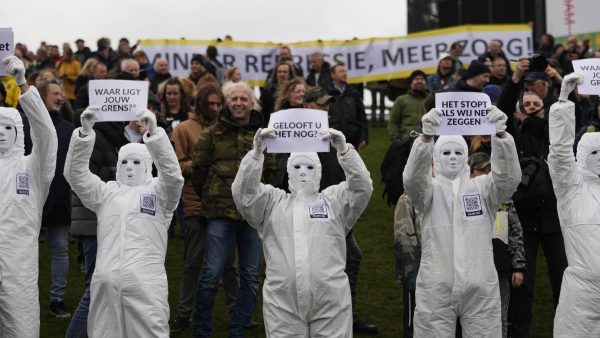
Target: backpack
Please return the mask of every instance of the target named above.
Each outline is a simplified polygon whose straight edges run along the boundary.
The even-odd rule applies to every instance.
[[[404,189],[402,176],[413,144],[416,137],[410,137],[407,139],[402,140],[398,139],[393,141],[390,145],[386,153],[380,166],[381,179],[384,184],[384,189],[382,197],[387,200],[388,206],[395,206],[400,196],[404,193]]]

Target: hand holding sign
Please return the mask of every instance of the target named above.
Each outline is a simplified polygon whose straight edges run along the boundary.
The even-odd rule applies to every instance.
[[[253,149],[258,153],[263,153],[267,146],[265,142],[265,138],[276,138],[276,132],[274,128],[259,128],[255,134],[253,142]]]
[[[491,106],[490,98],[487,94],[474,92],[446,92],[444,93],[436,93],[435,98],[436,104],[436,108],[440,110],[443,115],[441,123],[436,129],[437,135],[491,135],[495,133],[496,127],[495,123],[486,118],[488,112],[487,107]]]
[[[572,62],[574,72],[582,76],[578,88],[579,94],[594,95],[600,95],[600,58],[588,58],[590,59],[574,60]],[[561,95],[559,99],[563,101],[567,99],[568,95],[563,98],[563,92],[561,89]],[[563,78],[563,88],[565,83]]]
[[[432,136],[436,134],[436,129],[440,124],[442,120],[443,113],[439,110],[435,108],[433,108],[426,114],[422,118],[422,133],[428,136]]]
[[[138,120],[137,114],[146,110],[148,97],[148,87],[147,82],[143,81],[121,80],[91,80],[89,83],[89,91],[90,105],[101,107],[98,116],[98,121],[131,121]]]
[[[6,66],[6,73],[14,78],[18,86],[22,86],[22,85],[26,84],[25,75],[25,68],[23,63],[20,59],[13,55],[3,58],[3,62]]]
[[[348,150],[348,146],[345,137],[342,132],[332,128],[328,128],[320,132],[324,140],[329,140],[334,148],[341,154],[345,154]]]
[[[494,107],[493,105],[486,108],[487,112],[487,117],[489,121],[495,124],[496,128],[496,134],[504,132],[506,128],[507,117],[505,113],[500,110],[495,106]]]
[[[571,73],[563,78],[559,98],[560,101],[567,101],[568,99],[569,94],[574,90],[578,83],[580,83],[583,79],[583,75],[576,73]]]

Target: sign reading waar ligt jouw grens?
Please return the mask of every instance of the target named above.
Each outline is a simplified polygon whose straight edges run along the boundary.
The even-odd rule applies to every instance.
[[[582,75],[582,79],[578,86],[578,93],[588,95],[600,95],[600,58],[589,58],[591,59],[574,60],[572,62],[575,72]]]
[[[469,92],[445,92],[435,94],[435,107],[441,111],[443,115],[441,124],[436,129],[436,135],[493,135],[495,132],[495,124],[489,121],[487,117],[487,109],[491,104],[489,96],[485,93]]]
[[[267,153],[315,152],[329,152],[329,141],[323,139],[323,135],[319,132],[329,128],[327,112],[313,109],[294,108],[279,111],[270,115],[269,123],[268,127],[275,129],[276,138],[266,138],[267,149]]]
[[[99,107],[100,111],[98,114],[98,121],[127,121],[138,120],[137,114],[147,109],[148,91],[148,83],[145,81],[119,80],[91,80],[89,83],[89,105]]]
[[[7,65],[2,62],[5,58],[14,54],[14,34],[11,28],[0,28],[0,76],[8,75],[6,67]]]

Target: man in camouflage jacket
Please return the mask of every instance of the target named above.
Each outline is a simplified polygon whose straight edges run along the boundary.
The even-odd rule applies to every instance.
[[[238,248],[239,257],[240,287],[235,307],[230,320],[230,337],[243,337],[247,326],[255,309],[259,282],[258,278],[262,243],[257,232],[247,224],[237,210],[232,197],[231,187],[240,163],[245,154],[252,149],[254,135],[262,122],[260,114],[253,110],[252,91],[246,84],[240,82],[232,86],[228,99],[227,105],[221,113],[216,124],[202,132],[195,150],[192,166],[192,180],[194,187],[202,202],[203,216],[207,218],[205,254],[205,260],[197,291],[196,308],[194,315],[194,336],[209,337],[212,329],[212,310],[218,287],[229,250],[235,241]],[[269,155],[265,162],[264,176],[275,176],[275,158]]]

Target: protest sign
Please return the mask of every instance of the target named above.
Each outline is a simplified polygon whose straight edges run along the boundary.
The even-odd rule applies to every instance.
[[[321,52],[325,60],[331,64],[342,62],[348,67],[348,83],[359,83],[408,77],[413,70],[420,69],[428,73],[433,73],[437,70],[438,60],[442,54],[448,53],[453,42],[459,42],[464,48],[460,60],[467,65],[475,58],[487,52],[489,40],[500,40],[503,51],[509,59],[517,59],[522,56],[531,56],[532,37],[531,26],[523,24],[516,25],[468,25],[425,31],[398,37],[360,39],[343,41],[339,40],[325,41],[306,41],[286,43],[292,50],[294,63],[308,74],[310,65],[310,53]],[[218,43],[216,41],[168,39],[140,40],[139,46],[147,54],[151,64],[158,58],[167,58],[171,75],[188,76],[192,55],[205,53],[207,46],[212,45],[218,48],[218,60],[226,67],[236,67],[240,69],[243,79],[252,85],[263,85],[268,72],[277,64],[279,43],[235,41]]]
[[[269,128],[275,128],[277,138],[266,138],[267,152],[272,153],[311,152],[329,152],[329,142],[321,138],[320,130],[329,128],[327,111],[311,109],[293,108],[279,111],[270,115]]]
[[[138,120],[137,114],[147,108],[148,92],[148,83],[145,81],[119,80],[91,80],[89,83],[89,106],[99,106],[98,122],[105,121],[127,121]]]
[[[7,65],[2,62],[5,58],[9,56],[14,55],[14,34],[11,28],[0,28],[0,76],[8,75],[6,67]]]
[[[446,92],[435,94],[435,107],[443,112],[442,123],[436,128],[436,135],[491,135],[495,134],[495,124],[489,121],[486,116],[487,112],[486,107],[491,105],[490,99],[488,95],[484,93],[468,92]]]
[[[589,59],[576,60],[572,61],[573,67],[575,72],[583,75],[583,79],[581,83],[578,84],[578,94],[599,95],[600,93],[600,59],[596,58],[591,58]]]

